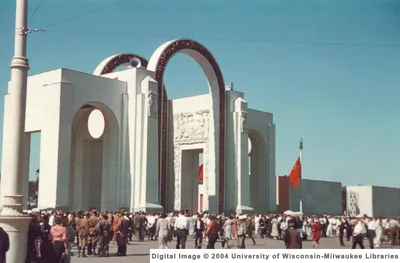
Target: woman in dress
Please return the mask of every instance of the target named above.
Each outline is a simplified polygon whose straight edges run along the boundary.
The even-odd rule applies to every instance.
[[[28,249],[26,259],[26,263],[36,263],[38,260],[40,255],[39,250],[39,245],[41,238],[41,233],[39,224],[37,216],[33,216],[30,223],[29,227],[28,238]]]
[[[237,239],[238,229],[238,222],[237,217],[235,217],[233,218],[232,229],[232,235],[233,239]]]
[[[74,244],[74,239],[76,234],[74,229],[70,223],[70,220],[66,217],[65,216],[63,220],[64,222],[63,224],[66,229],[67,232],[68,246],[67,262],[71,263],[72,248],[73,242]]]
[[[319,241],[321,237],[322,231],[321,231],[322,229],[318,221],[314,219],[313,219],[311,224],[312,236],[313,248],[318,248],[319,246]]]
[[[207,249],[215,249],[215,244],[218,239],[218,223],[216,222],[216,218],[214,215],[210,217],[210,222],[207,226],[207,228],[205,232],[206,237],[207,235],[208,240]]]
[[[156,233],[155,233],[158,238],[159,249],[168,249],[168,247],[167,243],[169,239],[170,235],[170,224],[168,220],[166,219],[167,215],[164,213],[162,213],[160,217],[157,221],[156,226]]]
[[[225,247],[226,244],[227,248],[230,248],[229,241],[230,240],[232,239],[232,234],[233,218],[231,215],[225,222],[223,226],[224,234],[222,244],[222,248],[226,248]]]
[[[271,220],[272,228],[271,233],[271,237],[275,240],[277,239],[279,235],[278,230],[278,221],[276,217],[275,217]]]

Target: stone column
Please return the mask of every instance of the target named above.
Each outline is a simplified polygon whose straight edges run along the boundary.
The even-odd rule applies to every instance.
[[[275,144],[276,140],[275,135],[275,126],[276,125],[271,122],[269,124],[268,122],[269,131],[268,136],[269,134],[267,145],[268,145],[267,150],[268,163],[267,172],[266,176],[267,176],[268,201],[267,206],[268,204],[268,212],[275,212],[276,210],[276,191],[277,193],[276,182],[277,180],[275,168],[276,162],[276,153]]]
[[[248,143],[248,136],[247,119],[248,115],[247,110],[247,102],[241,98],[235,100],[234,106],[235,110],[233,114],[234,114],[234,123],[235,151],[236,170],[235,170],[237,185],[237,204],[236,211],[239,213],[251,212],[253,209],[250,205],[250,185],[249,166]]]
[[[130,180],[128,180],[129,175],[128,158],[129,145],[128,144],[129,141],[128,136],[128,108],[129,100],[128,94],[122,94],[122,108],[121,117],[120,132],[119,130],[120,136],[120,147],[119,151],[120,157],[120,163],[119,167],[120,167],[119,175],[120,179],[118,187],[119,189],[119,207],[126,209],[129,209],[129,203],[130,193],[128,193],[128,187],[130,184]]]
[[[137,112],[136,135],[136,145],[135,156],[136,160],[135,173],[135,190],[140,192],[139,200],[135,200],[134,210],[137,211],[139,210],[151,212],[163,211],[163,207],[159,203],[159,194],[158,187],[159,183],[158,174],[158,117],[158,105],[157,82],[150,77],[146,77],[141,83],[141,92],[137,96]]]
[[[16,0],[16,24],[14,54],[11,64],[11,79],[5,100],[4,107],[3,145],[2,158],[2,180],[3,208],[0,214],[0,226],[9,234],[10,240],[10,249],[7,255],[8,262],[19,263],[25,262],[27,247],[27,235],[30,219],[22,214],[23,188],[23,168],[24,164],[23,157],[25,129],[26,100],[27,74],[30,66],[26,57],[27,17],[28,0]]]

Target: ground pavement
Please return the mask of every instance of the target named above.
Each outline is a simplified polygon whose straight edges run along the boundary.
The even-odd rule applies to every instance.
[[[110,262],[115,261],[119,263],[131,262],[140,263],[150,263],[149,255],[150,249],[157,248],[157,241],[146,241],[144,242],[132,242],[128,247],[128,256],[124,257],[110,257],[104,258],[92,257],[82,258],[72,257],[72,263],[95,263]],[[283,242],[279,240],[264,239],[256,238],[257,245],[253,246],[251,240],[247,239],[246,241],[246,245],[248,249],[283,249]],[[322,238],[320,244],[320,249],[340,249],[338,238]],[[303,248],[312,248],[312,242],[308,241],[303,242]],[[189,239],[187,244],[187,248],[194,248],[194,239]],[[116,249],[116,245],[110,245],[110,252],[115,253]],[[171,242],[173,243],[169,243],[169,247],[172,248],[176,246],[176,241]],[[347,249],[351,248],[350,242],[345,242],[347,246],[343,249]],[[364,245],[367,247],[368,242],[369,241],[365,240]],[[216,248],[221,248],[220,242]],[[385,246],[382,248],[391,248],[391,246]]]

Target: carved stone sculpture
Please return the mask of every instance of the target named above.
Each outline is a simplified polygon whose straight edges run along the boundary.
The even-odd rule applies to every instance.
[[[157,93],[153,91],[149,91],[148,96],[148,116],[152,118],[157,118],[158,116],[158,95]]]
[[[184,145],[204,143],[205,146],[203,155],[204,165],[204,185],[208,192],[208,167],[209,147],[208,143],[210,115],[210,111],[207,109],[194,112],[181,112],[173,115],[174,139],[174,158],[173,162],[174,170],[174,208],[179,211],[180,207],[181,176],[181,146]],[[205,195],[203,204],[205,208],[208,207],[208,199]]]
[[[248,113],[245,111],[244,110],[241,114],[241,132],[246,133],[248,132],[247,123]]]
[[[184,112],[178,113],[173,115],[174,133],[174,142],[180,144],[178,145],[186,144],[205,143],[203,142],[208,141],[210,116],[208,109],[195,112]]]

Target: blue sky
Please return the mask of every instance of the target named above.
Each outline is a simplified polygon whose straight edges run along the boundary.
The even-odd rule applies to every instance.
[[[303,166],[303,178],[340,181],[347,185],[358,184],[370,184],[400,187],[399,165],[400,153],[400,88],[400,1],[356,0],[251,0],[247,1],[217,0],[131,0],[110,8],[48,27],[46,31],[29,35],[28,52],[31,68],[30,75],[62,67],[90,73],[105,57],[121,52],[134,52],[149,58],[154,50],[163,43],[174,38],[187,37],[200,41],[214,54],[222,70],[226,83],[233,81],[237,90],[243,91],[250,107],[274,113],[276,128],[276,175],[288,174],[298,155],[298,142],[300,137],[304,137]],[[170,98],[202,94],[208,91],[206,79],[199,66],[189,57],[178,55],[168,64],[165,80]],[[32,28],[40,28],[118,2],[113,0],[45,0],[28,24]],[[0,1],[0,90],[5,94],[10,73],[9,66],[13,52],[13,37],[15,1]],[[31,178],[39,163],[39,136],[34,134],[31,155]],[[42,0],[29,0],[29,17]]]

